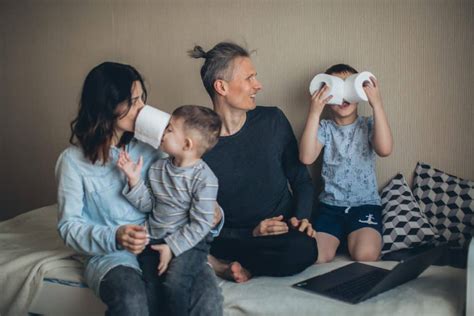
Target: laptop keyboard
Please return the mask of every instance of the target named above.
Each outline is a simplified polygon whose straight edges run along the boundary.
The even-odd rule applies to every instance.
[[[331,296],[335,296],[350,300],[354,298],[359,297],[363,295],[376,285],[379,281],[385,277],[387,271],[375,270],[368,273],[355,278],[328,289],[325,292]]]

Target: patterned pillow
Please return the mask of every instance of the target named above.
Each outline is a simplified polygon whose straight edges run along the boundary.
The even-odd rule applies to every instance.
[[[451,246],[464,246],[467,240],[471,239],[474,234],[474,219],[473,215],[474,203],[474,181],[464,180],[433,168],[425,163],[418,163],[415,172],[413,191],[414,195],[418,202],[423,213],[427,216],[437,235],[437,243],[447,243]]]
[[[435,235],[428,221],[421,212],[417,202],[413,196],[402,174],[397,174],[381,192],[383,228],[383,245],[382,254],[398,250],[410,248],[429,243],[434,239]]]

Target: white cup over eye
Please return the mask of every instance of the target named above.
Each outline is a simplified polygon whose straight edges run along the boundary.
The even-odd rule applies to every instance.
[[[370,77],[375,77],[373,74],[367,71],[362,72],[354,74],[346,78],[344,85],[344,100],[350,103],[356,103],[364,101],[368,101],[367,96],[363,88],[365,82],[371,82]]]
[[[327,94],[333,96],[329,103],[330,104],[338,105],[346,101],[350,103],[357,103],[363,101],[368,101],[368,99],[363,88],[364,84],[371,81],[370,77],[375,77],[372,73],[366,71],[354,74],[348,77],[344,80],[336,76],[321,73],[316,75],[310,82],[309,90],[312,96],[312,94],[322,88],[323,84],[327,84],[330,88]]]
[[[149,144],[155,148],[157,148],[160,146],[162,137],[171,117],[171,115],[146,104],[140,111],[136,120],[135,127],[135,137],[139,140]]]
[[[317,74],[312,80],[309,87],[310,94],[313,95],[317,91],[323,87],[323,83],[330,87],[328,93],[327,91],[327,96],[332,95],[332,99],[328,102],[331,104],[342,104],[343,100],[344,92],[344,80],[338,77],[326,74]]]

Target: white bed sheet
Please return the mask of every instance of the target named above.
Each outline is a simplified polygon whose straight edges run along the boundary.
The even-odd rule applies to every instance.
[[[356,305],[345,303],[291,288],[291,285],[302,280],[330,271],[349,263],[345,257],[339,257],[332,263],[311,266],[300,274],[290,277],[277,278],[267,277],[259,277],[242,284],[238,284],[221,280],[220,285],[224,295],[224,315],[349,315],[354,316],[365,315],[463,315],[465,310],[466,290],[466,270],[449,267],[431,266],[417,279]],[[21,215],[23,219],[14,221],[18,231],[25,233],[30,238],[34,237],[26,232],[40,231],[48,236],[37,239],[51,246],[62,255],[51,257],[49,261],[38,268],[22,274],[27,276],[15,292],[27,291],[32,299],[23,306],[16,306],[17,310],[25,309],[33,313],[48,315],[103,315],[105,307],[89,288],[85,287],[80,264],[73,259],[64,259],[72,254],[63,247],[55,228],[56,218],[56,209],[54,205]],[[385,261],[372,264],[389,269],[397,262]],[[1,257],[6,253],[10,253],[14,248],[11,243],[6,252],[2,242]],[[6,234],[13,232],[0,230],[0,241],[8,239]],[[0,262],[4,265],[9,261],[2,258]],[[26,249],[17,252],[26,256]],[[36,252],[43,252],[45,247],[40,247]],[[27,243],[22,243],[22,248],[26,247]],[[17,298],[13,303],[18,304]],[[2,291],[6,288],[2,284]]]
[[[449,267],[432,266],[428,269],[417,279],[356,305],[347,304],[342,302],[291,288],[291,285],[304,279],[330,271],[349,263],[345,258],[338,257],[336,262],[311,267],[296,276],[280,278],[264,277],[255,278],[243,284],[238,284],[231,282],[220,280],[220,285],[224,295],[224,315],[349,315],[353,316],[362,315],[398,315],[402,316],[413,315],[440,315],[444,316],[464,314],[466,281],[466,270]],[[75,268],[62,268],[48,272],[37,299],[30,308],[30,312],[47,315],[103,315],[106,306],[94,295],[90,289],[75,285],[67,285],[67,282],[53,283],[47,280],[64,280],[82,284],[81,269]],[[373,265],[391,269],[397,262],[378,262]]]
[[[296,276],[282,278],[260,277],[243,284],[238,284],[224,281],[221,285],[225,299],[224,307],[226,315],[349,315],[353,316],[388,315],[398,315],[402,316],[413,315],[438,315],[442,316],[455,315],[463,315],[465,303],[466,270],[449,267],[432,266],[416,279],[402,285],[356,305],[346,303],[293,288],[290,285],[317,275],[325,273],[350,263],[346,260],[336,262],[312,266]],[[374,265],[388,269],[392,268],[397,262],[376,262]]]

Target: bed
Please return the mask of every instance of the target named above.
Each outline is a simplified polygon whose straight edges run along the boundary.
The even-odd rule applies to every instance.
[[[369,314],[386,315],[473,315],[474,311],[472,304],[473,296],[474,249],[471,243],[467,270],[448,266],[432,266],[416,279],[385,293],[379,295],[357,305],[348,304],[291,288],[294,283],[332,270],[350,263],[347,257],[339,256],[331,263],[312,266],[296,276],[279,278],[265,277],[255,278],[243,284],[238,284],[220,280],[220,284],[224,297],[224,315],[288,315],[292,314],[305,315],[365,315]],[[86,285],[82,277],[82,265],[77,254],[65,247],[56,232],[57,210],[55,204],[25,213],[8,221],[0,222],[0,281],[2,285],[2,295],[0,295],[0,315],[22,315],[27,313],[45,315],[104,315],[105,307]],[[395,265],[397,261],[382,261],[371,264],[389,269]]]

